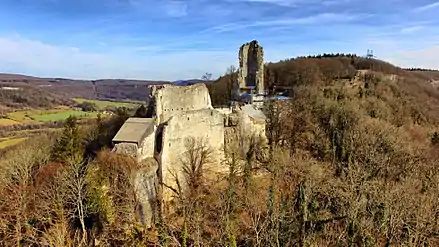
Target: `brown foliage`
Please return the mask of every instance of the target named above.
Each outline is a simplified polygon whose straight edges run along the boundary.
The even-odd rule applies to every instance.
[[[164,245],[173,246],[435,246],[439,244],[438,192],[439,185],[437,133],[439,96],[421,76],[373,59],[367,60],[353,56],[324,56],[290,60],[267,65],[267,84],[293,86],[294,100],[275,103],[269,107],[267,129],[271,147],[268,160],[258,159],[255,153],[263,149],[256,141],[247,152],[229,152],[225,161],[230,171],[219,178],[206,176],[206,164],[210,162],[209,149],[200,142],[189,142],[187,155],[182,158],[183,168],[178,178],[175,201],[166,205],[174,209],[162,211],[156,226],[148,231],[137,226],[135,218],[137,198],[133,189],[132,178],[140,167],[136,160],[106,151],[97,151],[107,144],[108,134],[102,124],[90,138],[98,143],[92,150],[97,153],[96,158],[87,164],[81,162],[63,165],[48,162],[48,152],[51,144],[34,144],[7,157],[8,162],[0,161],[3,168],[0,172],[0,237],[5,245],[76,246],[98,240],[104,246]],[[224,83],[218,93],[217,103],[229,96],[224,91],[231,85]],[[356,69],[367,69],[358,75]]]

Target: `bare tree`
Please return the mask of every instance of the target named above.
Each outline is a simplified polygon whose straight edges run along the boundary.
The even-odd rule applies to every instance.
[[[202,77],[201,79],[204,81],[211,81],[212,79],[212,74],[208,72],[206,72]]]
[[[66,203],[69,209],[68,215],[71,221],[78,220],[81,228],[82,237],[81,238],[81,245],[86,244],[87,238],[87,232],[85,222],[85,220],[88,215],[88,206],[86,202],[87,197],[86,178],[86,172],[87,168],[86,163],[82,161],[82,157],[69,157],[67,165],[62,175],[63,183],[61,189],[65,190],[64,193],[66,193]]]
[[[226,74],[229,78],[228,82],[227,83],[227,91],[229,96],[228,98],[228,102],[230,102],[232,101],[234,96],[234,92],[237,90],[238,84],[238,71],[234,65],[232,65],[226,70]]]
[[[203,218],[204,199],[206,165],[212,162],[211,158],[212,154],[212,149],[206,144],[204,139],[199,139],[191,137],[186,139],[185,142],[186,151],[181,159],[181,172],[175,171],[170,171],[171,175],[174,177],[177,188],[166,186],[175,193],[182,211],[184,220],[182,230],[182,238],[181,245],[186,246],[191,239],[193,246],[203,246],[202,238]]]
[[[39,147],[40,144],[47,144],[42,136],[40,142],[28,143],[28,148],[17,149],[11,153],[10,158],[4,157],[6,162],[0,162],[2,169],[2,181],[0,184],[0,236],[5,244],[19,246],[27,244],[33,244],[37,243],[37,238],[38,234],[37,229],[29,224],[29,220],[34,218],[36,215],[34,208],[36,202],[35,197],[34,179],[33,176],[35,172],[40,166],[45,164],[49,159],[49,150],[44,147]]]

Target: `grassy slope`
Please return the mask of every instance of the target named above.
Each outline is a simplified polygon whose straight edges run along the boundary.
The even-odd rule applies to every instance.
[[[71,110],[67,110],[69,111],[64,111],[55,113],[47,114],[33,115],[29,115],[35,120],[41,122],[50,121],[54,121],[63,120],[69,117],[69,116],[84,117],[91,117],[96,115],[96,113],[91,113],[79,111]]]
[[[40,110],[33,110],[19,111],[8,113],[7,115],[10,121],[26,124],[32,123],[36,123],[50,121],[56,121],[63,120],[70,116],[70,115],[80,117],[96,117],[98,113],[92,113],[74,110],[66,108],[68,109],[62,109]],[[0,126],[2,123],[0,120]]]
[[[21,123],[10,119],[4,118],[0,118],[0,126],[10,126],[12,125],[19,124]]]
[[[74,98],[73,100],[77,102],[77,103],[90,102],[96,104],[97,107],[101,110],[105,109],[107,107],[120,107],[133,108],[138,106],[138,104],[125,102],[118,102],[108,101],[96,100],[92,100],[81,98]]]
[[[2,149],[19,144],[20,143],[25,140],[27,139],[25,138],[3,138],[1,139],[0,140],[0,149]]]

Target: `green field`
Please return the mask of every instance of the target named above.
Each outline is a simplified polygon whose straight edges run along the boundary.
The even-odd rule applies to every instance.
[[[25,140],[27,139],[25,138],[2,138],[0,141],[0,149],[2,149],[19,144],[20,143]]]
[[[17,124],[23,124],[38,123],[50,121],[56,121],[63,120],[71,116],[75,116],[79,118],[84,118],[82,117],[90,118],[97,117],[98,112],[87,112],[79,111],[71,109],[53,109],[49,110],[32,110],[20,111],[12,112],[7,114],[9,122],[11,121]],[[0,125],[2,125],[2,119],[0,119]]]
[[[22,123],[35,123],[36,120],[34,118],[37,116],[41,116],[51,114],[56,114],[68,111],[72,111],[70,109],[66,110],[67,109],[51,109],[49,110],[29,110],[12,112],[7,114],[9,118],[15,121]]]
[[[99,110],[103,110],[107,107],[119,107],[134,108],[139,106],[140,104],[125,102],[116,102],[110,101],[96,100],[92,100],[81,98],[74,98],[72,99],[78,103],[88,102],[96,104]]]
[[[79,111],[71,110],[67,110],[69,111],[65,111],[54,113],[45,114],[37,115],[30,115],[31,118],[35,120],[40,122],[53,121],[57,121],[66,119],[70,116],[83,117],[93,117],[97,115],[97,113],[91,113]]]

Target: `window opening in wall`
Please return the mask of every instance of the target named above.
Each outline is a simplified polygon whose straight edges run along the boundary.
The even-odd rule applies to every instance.
[[[155,150],[157,153],[161,153],[162,149],[163,141],[163,131],[164,130],[160,129],[156,137],[155,146]]]

